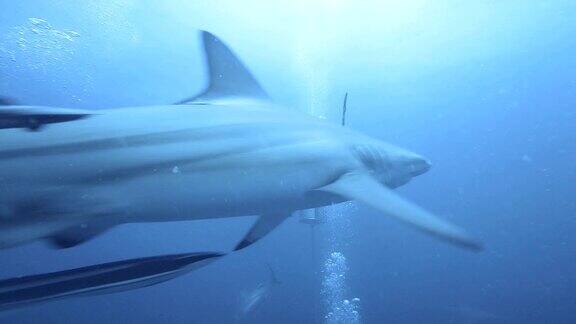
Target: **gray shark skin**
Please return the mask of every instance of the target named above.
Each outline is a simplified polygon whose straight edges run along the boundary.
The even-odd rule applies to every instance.
[[[56,124],[47,122],[36,132],[22,131],[30,128],[27,114],[32,114],[38,122],[58,114],[59,108],[3,106],[4,111],[19,110],[16,114],[0,114],[0,119],[20,127],[0,129],[0,248],[8,248],[46,237],[60,247],[70,247],[86,241],[119,224],[143,222],[164,222],[255,215],[262,215],[236,249],[249,246],[269,233],[294,211],[319,207],[350,200],[357,200],[439,238],[474,250],[480,247],[467,233],[396,195],[392,190],[431,168],[428,160],[416,154],[331,123],[288,109],[272,102],[251,73],[225,44],[209,32],[202,32],[209,82],[203,93],[173,105],[138,107],[99,111],[89,115],[84,111],[62,110],[69,120],[58,119]]]
[[[107,294],[142,288],[158,284],[169,280],[205,266],[220,258],[224,254],[214,253],[183,253],[125,260],[43,274],[0,280],[0,311],[5,311],[27,306],[31,306],[53,301],[82,296],[90,296]]]

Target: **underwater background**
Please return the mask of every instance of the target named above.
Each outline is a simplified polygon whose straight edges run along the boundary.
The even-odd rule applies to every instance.
[[[202,269],[156,286],[109,295],[71,299],[0,313],[0,323],[449,323],[576,323],[576,3],[572,1],[457,1],[453,0],[373,1],[330,0],[254,1],[158,1],[144,0],[80,1],[0,0],[0,94],[25,104],[87,109],[97,109],[173,103],[197,93],[205,84],[198,30],[209,30],[229,44],[278,102],[338,122],[344,93],[349,92],[347,127],[425,155],[434,163],[431,171],[398,190],[406,197],[465,228],[485,244],[483,253],[466,252],[424,235],[359,204],[345,204],[328,211],[328,221],[313,228],[294,217],[253,247],[230,255]],[[79,247],[57,251],[40,242],[0,252],[0,278],[7,278],[135,257],[193,251],[230,251],[255,219],[253,217],[180,223],[122,225]],[[268,263],[279,280],[249,313],[242,312],[243,299],[252,289],[269,281]]]

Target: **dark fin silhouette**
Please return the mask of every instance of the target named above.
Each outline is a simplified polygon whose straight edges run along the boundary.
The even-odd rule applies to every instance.
[[[343,103],[342,114],[341,125],[344,126],[346,125],[346,120],[347,104],[348,92],[346,92],[344,98]]]
[[[69,122],[89,117],[94,114],[91,112],[71,109],[31,106],[6,106],[2,107],[0,104],[0,129],[18,128],[22,128],[34,131],[41,129],[44,125],[58,123]]]
[[[291,215],[291,212],[286,212],[282,213],[269,214],[261,215],[248,232],[239,244],[236,246],[235,251],[243,249],[253,244],[265,236],[273,230],[279,225],[287,218]]]
[[[0,280],[0,311],[8,310],[26,306],[31,306],[51,301],[84,296],[102,295],[142,288],[158,284],[178,277],[207,265],[223,256],[221,253],[206,252],[202,253],[189,253],[165,255],[131,259],[94,265],[54,272]]]

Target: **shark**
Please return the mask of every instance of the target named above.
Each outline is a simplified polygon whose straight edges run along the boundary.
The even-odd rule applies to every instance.
[[[258,215],[257,219],[234,249],[240,250],[258,241],[276,228],[294,212],[354,200],[443,240],[473,250],[481,250],[481,244],[460,227],[444,220],[398,195],[394,190],[430,169],[432,163],[420,155],[334,123],[313,117],[275,102],[230,47],[210,32],[200,31],[208,81],[206,87],[198,94],[173,104],[87,111],[52,107],[7,104],[0,108],[0,249],[10,248],[45,238],[59,248],[73,247],[96,237],[116,226],[131,223],[171,222]]]
[[[267,266],[269,273],[268,279],[259,283],[251,289],[241,294],[239,302],[240,307],[236,322],[244,321],[252,316],[271,296],[274,288],[282,284],[282,283],[278,278],[273,268],[268,263]]]

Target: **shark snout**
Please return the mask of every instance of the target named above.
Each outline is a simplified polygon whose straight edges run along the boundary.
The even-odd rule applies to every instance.
[[[412,176],[417,176],[425,173],[431,169],[432,165],[432,163],[427,159],[423,157],[419,156],[416,156],[412,158],[411,165],[411,170]]]

